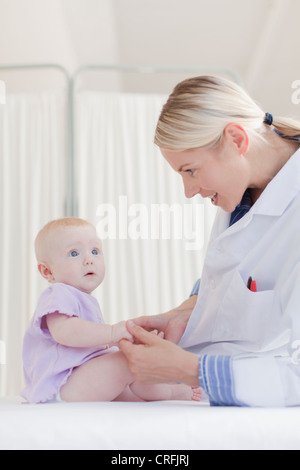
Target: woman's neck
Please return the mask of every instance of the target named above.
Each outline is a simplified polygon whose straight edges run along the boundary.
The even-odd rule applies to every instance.
[[[286,141],[273,132],[270,132],[267,142],[262,144],[258,143],[258,147],[251,149],[248,156],[252,169],[252,181],[250,185],[253,205],[255,203],[271,180],[273,179],[284,166],[292,156],[300,147],[298,143]]]

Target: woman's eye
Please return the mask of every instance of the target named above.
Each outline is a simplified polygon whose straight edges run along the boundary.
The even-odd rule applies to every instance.
[[[75,257],[79,255],[79,253],[75,250],[74,250],[70,252],[70,256],[73,257]]]
[[[186,170],[185,171],[185,172],[192,176],[193,176],[196,170],[194,169],[188,169]]]

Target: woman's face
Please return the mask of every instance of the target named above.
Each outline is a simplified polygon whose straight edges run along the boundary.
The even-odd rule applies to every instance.
[[[162,154],[174,170],[182,176],[186,198],[191,198],[199,193],[203,198],[210,198],[213,204],[220,207],[225,211],[230,213],[234,211],[236,207],[241,201],[246,190],[249,186],[250,176],[250,171],[247,159],[240,151],[237,146],[233,144],[225,138],[221,145],[215,148],[200,148],[177,152],[165,149],[161,149]]]

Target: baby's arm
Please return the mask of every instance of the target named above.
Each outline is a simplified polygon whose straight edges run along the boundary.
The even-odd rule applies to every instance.
[[[94,347],[107,344],[117,343],[124,338],[132,341],[132,337],[126,328],[125,322],[121,322],[114,325],[99,324],[95,323],[75,317],[70,317],[66,315],[57,313],[53,313],[46,316],[47,325],[52,337],[56,342],[65,346],[82,348],[87,347]]]

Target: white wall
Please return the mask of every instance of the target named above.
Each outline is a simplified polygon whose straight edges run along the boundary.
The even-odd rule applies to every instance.
[[[34,62],[60,62],[71,74],[79,67],[88,63],[102,63],[215,66],[222,65],[234,69],[242,78],[247,89],[268,111],[278,114],[300,115],[299,107],[291,101],[292,92],[291,84],[300,77],[297,55],[300,47],[300,34],[298,23],[300,12],[300,0],[0,0],[0,64],[14,64]],[[161,77],[151,77],[147,84],[155,92],[168,92],[161,88]],[[130,90],[134,89],[137,77],[129,76],[126,85]],[[37,79],[31,78],[31,87],[40,86],[45,77]],[[11,73],[7,90],[17,86]]]
[[[105,0],[37,0],[0,0],[0,65],[56,63],[62,65],[71,76],[77,68],[87,63],[102,62],[117,63],[117,56],[116,31],[111,0]],[[0,71],[0,75],[7,82],[7,93],[11,91],[43,89],[62,84],[59,75],[52,73],[45,74],[34,72],[19,73],[13,72],[5,73]]]

